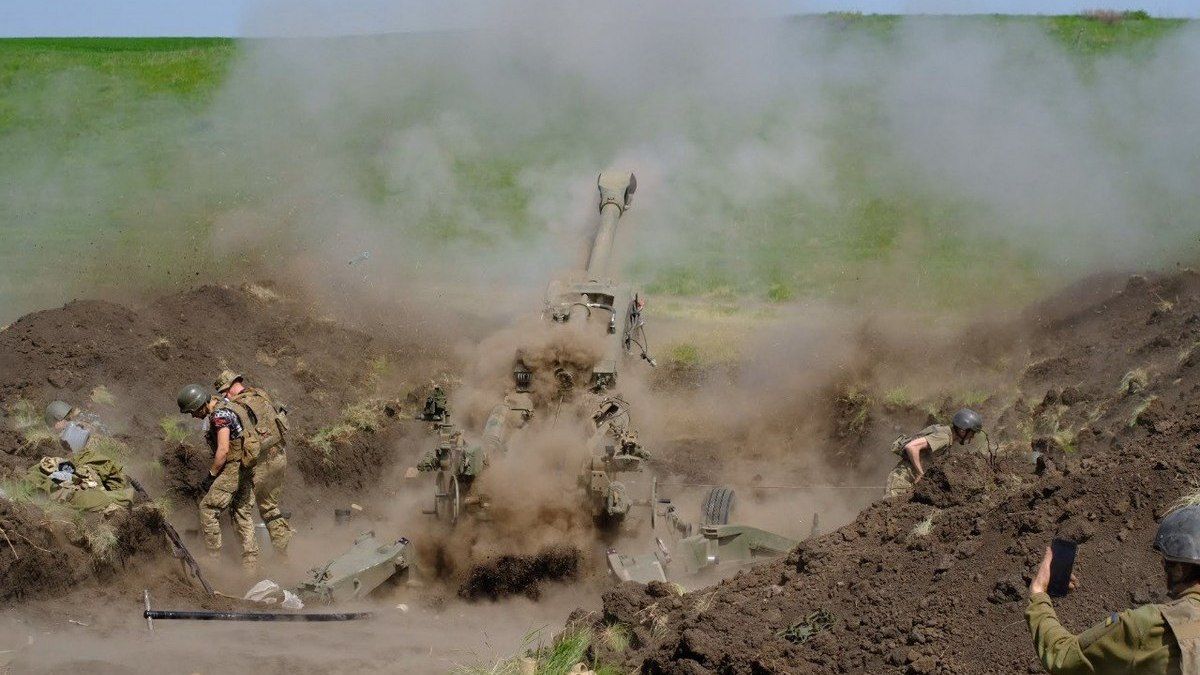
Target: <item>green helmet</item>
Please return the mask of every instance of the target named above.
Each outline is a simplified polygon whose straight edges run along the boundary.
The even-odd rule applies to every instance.
[[[968,408],[964,408],[957,411],[952,420],[952,425],[960,430],[977,432],[981,431],[983,424],[983,417],[978,413]]]
[[[189,384],[180,391],[177,398],[177,402],[181,413],[191,414],[202,408],[209,401],[210,396],[203,386],[198,384]]]
[[[46,408],[44,414],[44,420],[48,426],[53,426],[58,422],[63,420],[70,416],[72,409],[72,405],[60,400],[56,400],[49,403]]]

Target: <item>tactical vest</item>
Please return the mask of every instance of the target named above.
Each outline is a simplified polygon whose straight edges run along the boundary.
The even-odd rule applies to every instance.
[[[905,457],[904,448],[912,440],[930,435],[936,432],[939,425],[934,424],[927,427],[913,434],[902,435],[897,437],[893,442],[891,446],[891,452],[896,455],[901,457]]]
[[[282,444],[287,426],[285,414],[280,410],[263,390],[256,388],[247,388],[233,398],[222,401],[219,407],[230,410],[238,416],[243,428],[243,433],[238,439],[231,439],[230,451],[232,459],[240,460],[243,466],[249,468],[255,465],[261,455]]]
[[[1159,605],[1159,609],[1179,645],[1181,656],[1180,669],[1181,673],[1200,673],[1200,599],[1193,596],[1188,596],[1167,604]]]

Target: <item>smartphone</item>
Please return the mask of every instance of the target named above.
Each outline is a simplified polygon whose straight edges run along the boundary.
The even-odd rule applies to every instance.
[[[1077,549],[1077,543],[1055,538],[1051,545],[1052,556],[1050,578],[1047,593],[1052,597],[1064,597],[1069,591],[1069,586]]]

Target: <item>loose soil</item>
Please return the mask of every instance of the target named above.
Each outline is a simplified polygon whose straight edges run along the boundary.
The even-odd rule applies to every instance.
[[[326,319],[313,318],[311,309],[263,285],[206,286],[134,308],[106,301],[74,301],[61,308],[33,313],[0,330],[0,410],[12,412],[22,400],[39,410],[56,397],[96,413],[129,455],[118,458],[155,495],[166,496],[175,507],[172,517],[181,532],[195,532],[195,505],[212,456],[192,420],[179,414],[174,402],[178,388],[193,381],[209,386],[221,368],[234,368],[287,404],[294,440],[288,453],[295,470],[289,471],[285,492],[292,497],[284,507],[303,518],[315,513],[317,499],[301,499],[299,495],[321,496],[348,504],[359,490],[376,486],[407,458],[394,441],[406,435],[417,397],[411,393],[446,368],[450,360],[432,348],[376,338]],[[0,597],[21,597],[32,588],[44,598],[109,574],[105,565],[96,566],[87,546],[58,530],[38,508],[0,499],[3,526],[13,545],[0,540],[0,560],[28,573],[2,575]],[[331,453],[320,452],[304,441],[322,428],[338,422],[344,409],[385,392],[402,393],[402,400],[387,407],[376,428],[339,438]],[[62,454],[51,443],[27,444],[11,422],[0,431],[0,479],[18,477],[42,454]],[[163,555],[163,537],[118,528],[119,549],[110,556],[119,569],[129,557]],[[182,442],[165,440],[161,421],[182,423],[188,430]],[[112,401],[92,401],[92,391],[101,385],[111,393]]]
[[[600,653],[601,658],[647,673],[995,673],[1040,672],[1024,617],[1029,576],[1053,536],[1080,541],[1076,568],[1081,588],[1055,604],[1067,626],[1078,631],[1119,609],[1161,598],[1161,565],[1150,547],[1158,519],[1182,497],[1196,489],[1192,468],[1200,458],[1200,351],[1200,276],[1190,272],[1163,277],[1134,277],[1116,294],[1085,299],[1074,289],[1029,313],[1035,328],[1003,347],[1017,368],[1012,391],[983,403],[998,456],[955,448],[936,460],[911,496],[877,501],[845,527],[803,543],[787,557],[739,574],[712,587],[677,596],[653,585],[624,584],[605,595],[603,612],[577,612],[572,620],[597,627],[620,624],[630,629],[631,647],[621,654]],[[832,625],[801,642],[792,628],[820,609],[834,617]]]
[[[713,586],[682,594],[674,585],[618,584],[604,594],[603,610],[573,614],[572,621],[600,628],[620,624],[629,630],[630,647],[620,653],[599,652],[601,659],[643,672],[1011,673],[1037,670],[1023,615],[1028,574],[1054,535],[1081,541],[1077,566],[1082,588],[1057,604],[1066,625],[1079,631],[1108,612],[1158,598],[1160,565],[1148,547],[1158,518],[1194,486],[1190,473],[1200,449],[1200,276],[1190,273],[1133,279],[1109,293],[1110,277],[1069,290],[1012,321],[971,327],[955,339],[965,344],[937,360],[865,330],[858,361],[801,392],[764,403],[762,414],[726,424],[719,439],[685,419],[683,433],[659,433],[654,449],[664,471],[685,482],[714,483],[731,467],[750,482],[801,481],[815,465],[828,480],[879,484],[896,459],[886,449],[891,437],[944,417],[961,404],[950,387],[903,401],[884,396],[889,369],[934,365],[987,375],[1000,384],[974,405],[985,414],[994,450],[954,448],[934,461],[912,496],[870,503],[846,526],[804,542],[787,557],[743,571]],[[61,397],[97,411],[131,455],[122,459],[155,493],[172,495],[176,525],[186,531],[209,454],[195,432],[167,442],[159,420],[178,419],[173,397],[182,383],[209,382],[222,367],[238,368],[289,405],[294,433],[286,492],[298,523],[329,517],[332,505],[365,500],[373,528],[386,527],[398,476],[429,446],[425,426],[412,420],[429,379],[457,371],[463,364],[441,350],[380,337],[313,317],[311,309],[264,286],[207,286],[136,308],[85,300],[24,317],[0,332],[0,408]],[[157,533],[158,512],[143,505],[116,527],[119,542],[101,565],[92,545],[26,502],[0,499],[1,599],[29,601],[103,583],[109,588],[147,587],[182,606],[203,606]],[[465,598],[540,597],[549,581],[584,578],[592,560],[572,548],[549,548],[531,556],[502,555],[475,562],[449,588]],[[689,395],[714,382],[733,387],[740,373],[725,365],[719,372],[666,372],[650,383],[656,396]],[[0,434],[0,478],[22,472],[40,453],[8,425]],[[322,446],[310,440],[366,401],[384,406],[378,419]],[[772,449],[815,435],[830,451],[818,460]],[[803,623],[819,611],[833,622],[806,635]],[[89,402],[92,390],[104,384],[116,404]],[[754,489],[738,496],[753,506]]]

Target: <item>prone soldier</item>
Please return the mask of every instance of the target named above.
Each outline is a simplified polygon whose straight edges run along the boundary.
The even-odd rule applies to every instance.
[[[900,456],[900,460],[887,478],[886,489],[886,496],[891,497],[910,492],[924,474],[921,455],[928,450],[928,457],[935,457],[943,450],[955,443],[965,445],[971,442],[976,434],[982,430],[982,416],[970,409],[962,408],[953,416],[951,425],[932,425],[910,436],[902,436],[893,441],[892,452]]]

